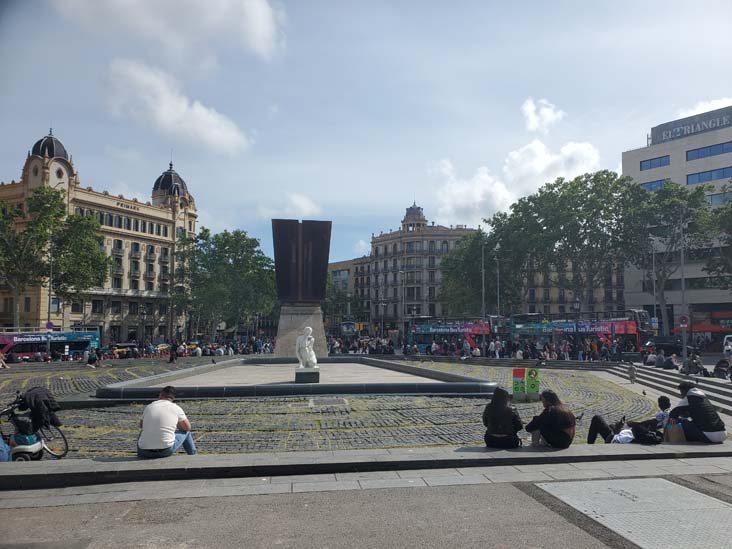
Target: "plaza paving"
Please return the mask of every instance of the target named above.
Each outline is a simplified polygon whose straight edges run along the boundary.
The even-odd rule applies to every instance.
[[[341,397],[277,397],[186,401],[183,405],[192,422],[199,450],[203,453],[281,452],[311,450],[336,450],[434,446],[482,445],[481,414],[487,399],[479,398],[435,396],[362,396],[346,395]],[[578,425],[577,443],[584,440],[591,415],[600,413],[613,419],[625,414],[628,419],[647,417],[655,411],[652,401],[617,384],[587,372],[573,371],[541,370],[541,386],[557,391],[577,415],[585,414]],[[70,457],[133,457],[143,405],[123,405],[113,407],[65,410],[61,414],[71,446]],[[85,387],[87,392],[109,379],[116,381],[138,377],[147,372],[158,373],[168,365],[148,366],[141,364],[124,368],[116,366],[107,370],[80,369],[60,372],[28,373],[26,378],[20,369],[3,374],[0,387],[29,387],[39,380],[63,395],[73,394],[73,388]],[[510,368],[482,367],[462,363],[442,364],[423,362],[420,366],[479,378],[509,386]],[[516,407],[526,422],[541,409],[539,403],[519,403]],[[522,432],[525,441],[529,434]]]

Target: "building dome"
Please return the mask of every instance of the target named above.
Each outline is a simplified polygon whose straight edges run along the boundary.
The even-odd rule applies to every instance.
[[[162,194],[178,196],[188,196],[188,190],[185,182],[173,168],[173,164],[172,161],[169,165],[169,169],[162,173],[156,180],[153,187],[153,194]]]
[[[414,219],[421,220],[425,219],[422,207],[416,205],[416,201],[412,206],[406,208],[405,219]]]
[[[33,146],[31,150],[31,154],[43,157],[44,155],[48,155],[49,158],[62,158],[68,161],[69,159],[68,154],[64,146],[57,138],[53,136],[51,128],[48,135],[37,141]]]

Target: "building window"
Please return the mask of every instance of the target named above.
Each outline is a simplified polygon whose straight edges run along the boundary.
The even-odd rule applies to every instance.
[[[441,246],[441,252],[443,253],[447,253],[449,250],[449,243],[446,241],[442,241]]]
[[[548,288],[544,288],[543,291],[543,302],[547,303],[550,299],[549,290]]]
[[[103,223],[107,226],[113,226],[113,218],[111,214],[107,213],[105,214],[104,215],[104,219],[105,223]]]
[[[429,253],[430,252],[435,252],[436,248],[436,245],[435,241],[429,241],[428,246]]]
[[[536,313],[536,309],[534,305],[530,305],[528,310],[529,314],[531,314]]]
[[[167,313],[167,304],[161,303],[163,304],[159,304],[159,315],[162,316],[166,315]]]
[[[716,206],[722,205],[728,202],[732,201],[732,192],[726,192],[724,193],[720,193],[712,194],[707,197],[711,206]]]
[[[121,301],[111,301],[111,305],[110,310],[111,308],[111,314],[121,314],[121,309],[122,309],[121,305]]]
[[[658,157],[652,159],[644,160],[640,161],[640,169],[641,171],[658,168],[664,166],[668,166],[670,163],[670,158],[669,154],[664,156]]]
[[[137,315],[139,311],[139,303],[137,302],[130,302],[128,305],[128,311],[130,315]]]
[[[435,299],[436,295],[435,287],[431,286],[428,289],[428,295],[429,299]]]
[[[147,231],[147,225],[146,221],[142,220],[141,223],[141,232],[146,233]]]
[[[60,309],[60,302],[59,298],[55,297],[51,299],[51,312],[54,313],[59,313]]]
[[[431,268],[435,268],[436,263],[435,258],[435,256],[429,256],[428,261],[428,267]]]
[[[561,314],[565,314],[566,312],[566,310],[565,305],[559,305],[559,311],[557,311]]]
[[[133,222],[133,230],[135,231],[139,231],[139,221],[138,219],[134,219]]]
[[[156,234],[157,236],[161,236],[162,232],[162,228],[160,224],[156,224]]]
[[[29,297],[25,297],[24,300],[24,312],[30,312],[31,310],[31,298]]]
[[[116,239],[113,242],[113,247],[115,250],[119,250],[123,249],[123,244],[122,240]]]
[[[103,314],[104,310],[104,304],[103,300],[98,300],[94,299],[96,300],[92,300],[92,313],[95,314]]]
[[[641,184],[641,187],[645,189],[650,192],[653,192],[661,188],[665,185],[665,180],[656,180]]]
[[[75,207],[74,213],[76,214],[74,215],[82,216],[84,215],[84,211],[83,209],[79,207]]]
[[[189,221],[188,223],[190,233],[191,232],[193,232],[193,225],[192,221]]]
[[[550,306],[548,305],[544,305],[543,308],[543,313],[546,314],[550,314]]]
[[[535,292],[535,288],[530,288],[528,294],[528,301],[531,302],[535,302],[536,300]]]
[[[74,313],[83,313],[84,307],[84,302],[82,301],[72,301],[71,306],[71,312]]]
[[[122,279],[119,277],[114,277],[112,282],[112,287],[115,289],[121,289],[122,287]]]
[[[135,290],[139,290],[139,280],[135,279],[131,279],[130,282],[130,289]]]
[[[169,226],[165,225],[163,227],[163,237],[168,237],[168,227]]]
[[[687,185],[693,185],[710,181],[724,179],[728,179],[732,178],[732,166],[723,168],[690,174],[687,175]]]
[[[169,285],[166,283],[162,284],[161,285],[161,292],[167,293],[169,290]]]
[[[153,291],[154,289],[154,283],[150,281],[146,281],[146,291]]]
[[[121,216],[117,215],[115,215],[114,218],[114,227],[117,228],[121,228],[123,227],[122,220]]]
[[[434,303],[429,303],[428,306],[429,316],[433,317],[436,316],[436,307]]]
[[[732,142],[727,142],[690,150],[686,152],[686,160],[690,161],[699,159],[728,153],[732,152]]]
[[[150,222],[148,222],[148,234],[153,235],[154,233],[154,223]]]
[[[435,271],[429,271],[428,274],[428,282],[430,283],[434,283],[436,279],[435,276]]]
[[[132,226],[132,222],[131,218],[127,217],[125,217],[124,222],[124,228],[127,230],[131,230]]]

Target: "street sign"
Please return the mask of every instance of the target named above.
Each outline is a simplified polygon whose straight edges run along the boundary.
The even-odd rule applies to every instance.
[[[653,330],[657,330],[659,324],[658,319],[657,317],[653,317],[649,320],[651,320],[651,327]]]
[[[689,322],[689,317],[686,315],[681,315],[679,318],[679,324],[680,328],[688,328]]]
[[[54,327],[54,326],[53,322],[49,321],[46,323],[46,327],[48,330],[52,330]]]

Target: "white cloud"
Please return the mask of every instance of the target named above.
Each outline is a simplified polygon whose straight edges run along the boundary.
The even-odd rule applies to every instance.
[[[121,34],[126,40],[141,41],[151,44],[153,52],[160,48],[170,57],[181,63],[210,65],[216,62],[215,50],[234,47],[251,53],[268,60],[285,44],[282,29],[285,13],[267,0],[96,0],[51,0],[55,8],[69,20],[80,24],[90,30],[104,35]]]
[[[260,206],[258,209],[259,216],[263,218],[292,218],[299,219],[310,218],[321,214],[322,210],[320,206],[314,202],[308,196],[297,193],[287,193],[284,202],[281,206],[277,207]]]
[[[728,98],[723,98],[699,102],[690,109],[683,109],[678,112],[678,117],[682,118],[730,106],[732,105],[732,97],[726,97]]]
[[[366,255],[370,253],[371,247],[369,243],[362,239],[360,239],[354,244],[353,251],[360,256]]]
[[[599,166],[599,152],[592,144],[585,142],[569,142],[563,145],[558,153],[552,153],[542,141],[536,139],[528,144],[509,153],[504,161],[503,170],[504,177],[517,197],[525,196],[535,191],[545,183],[560,177],[571,178],[584,173],[597,170]]]
[[[521,109],[525,119],[526,129],[530,131],[540,131],[546,134],[550,126],[563,118],[567,114],[545,99],[540,99],[535,103],[532,97],[528,97],[522,105]]]
[[[480,166],[470,178],[463,178],[458,176],[450,159],[443,159],[438,163],[436,171],[443,180],[437,192],[438,210],[438,221],[443,224],[465,224],[474,228],[498,211],[505,211],[518,199],[534,192],[544,184],[559,177],[571,178],[584,173],[597,170],[599,166],[599,152],[592,144],[570,142],[563,145],[558,153],[552,153],[541,140],[536,140],[508,154],[503,164],[503,177],[499,179],[492,175],[487,167]]]
[[[172,75],[138,61],[121,59],[111,61],[108,73],[108,100],[110,111],[114,116],[128,116],[170,138],[204,146],[217,152],[232,154],[246,149],[250,143],[250,139],[242,132],[232,120],[196,100],[191,100],[182,92],[180,84]]]
[[[455,172],[452,162],[448,159],[442,159],[438,164],[438,171],[444,178],[444,183],[437,193],[438,206],[437,219],[440,224],[463,224],[472,227],[478,227],[484,217],[488,217],[494,212],[507,209],[514,199],[514,195],[508,189],[503,182],[494,178],[486,167],[479,167],[470,178],[461,178]]]

